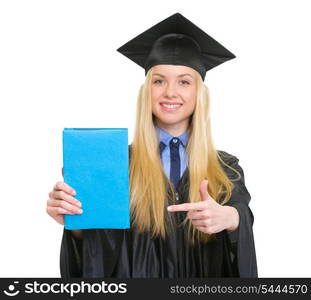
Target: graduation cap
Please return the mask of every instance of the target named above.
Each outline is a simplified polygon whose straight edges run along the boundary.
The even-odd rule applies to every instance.
[[[167,18],[148,29],[125,44],[116,50],[121,53],[145,69],[145,76],[151,67],[161,64],[184,65],[192,68],[198,71],[204,81],[205,76],[207,71],[228,60],[235,58],[235,55],[206,33],[178,12]]]

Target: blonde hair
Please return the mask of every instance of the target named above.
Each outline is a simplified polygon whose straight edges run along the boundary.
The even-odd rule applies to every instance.
[[[160,236],[164,238],[167,233],[170,217],[166,212],[166,208],[169,202],[169,197],[175,197],[174,188],[172,184],[167,178],[163,170],[159,153],[159,143],[152,112],[151,91],[151,84],[153,68],[151,68],[146,75],[144,84],[140,88],[137,103],[136,120],[134,138],[131,147],[130,174],[130,201],[132,225],[140,232],[151,232],[153,237]],[[219,160],[225,165],[239,174],[236,170],[227,165],[220,157],[213,143],[211,132],[210,111],[210,103],[208,90],[201,77],[196,71],[196,102],[194,111],[190,119],[189,128],[189,138],[186,150],[188,157],[189,181],[189,202],[197,202],[201,201],[199,190],[202,180],[208,179],[208,191],[212,198],[221,204],[226,203],[231,197],[233,185],[221,166]],[[185,219],[183,225],[188,224],[188,233],[192,233],[192,242],[196,238],[203,242],[207,242],[215,236],[197,230],[189,220]]]

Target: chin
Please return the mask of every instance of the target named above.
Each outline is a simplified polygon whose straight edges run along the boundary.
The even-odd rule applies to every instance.
[[[168,125],[172,125],[176,124],[181,123],[184,121],[184,118],[178,118],[170,117],[172,118],[164,117],[158,117],[157,115],[157,119],[163,124]]]

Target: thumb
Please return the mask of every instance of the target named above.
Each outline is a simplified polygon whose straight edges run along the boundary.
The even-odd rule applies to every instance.
[[[208,179],[207,181],[206,179],[202,181],[200,185],[200,194],[202,201],[208,200],[210,197],[208,193]]]

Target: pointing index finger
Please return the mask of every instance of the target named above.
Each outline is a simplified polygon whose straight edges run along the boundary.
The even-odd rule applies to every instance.
[[[167,209],[170,212],[185,211],[198,210],[202,210],[206,208],[206,202],[204,201],[199,201],[201,202],[191,203],[186,203],[175,205],[168,206]]]

